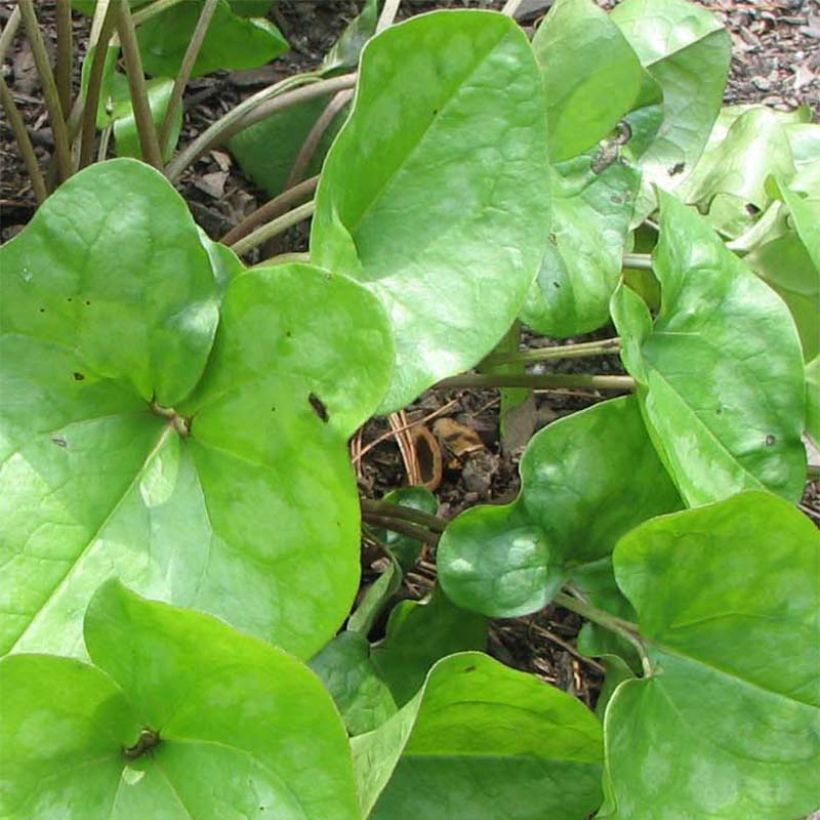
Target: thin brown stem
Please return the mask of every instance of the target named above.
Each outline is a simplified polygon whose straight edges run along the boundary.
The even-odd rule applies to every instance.
[[[507,375],[485,374],[465,374],[440,381],[434,386],[435,389],[524,387],[533,389],[578,388],[624,392],[635,390],[635,381],[630,376],[577,374],[511,374]]]
[[[568,345],[549,347],[506,353],[494,353],[490,355],[483,361],[482,365],[491,366],[502,364],[526,364],[552,360],[559,360],[588,357],[618,353],[620,349],[620,341],[618,337],[605,340]]]
[[[628,268],[652,271],[653,268],[652,261],[652,256],[649,254],[633,253],[624,253],[622,260],[622,267]]]
[[[117,0],[111,0],[102,18],[91,65],[87,87],[81,111],[81,119],[82,129],[80,139],[79,168],[84,168],[93,161],[97,116],[107,53],[110,40],[116,26],[119,13]],[[74,113],[72,110],[72,121]]]
[[[185,54],[178,74],[175,80],[164,118],[159,133],[159,142],[164,154],[169,139],[175,116],[181,105],[185,88],[190,77],[208,30],[212,18],[219,0],[205,0],[198,20]]]
[[[72,166],[68,130],[53,72],[50,64],[32,0],[19,0],[19,6],[26,31],[30,42],[35,63],[42,87],[44,99],[52,129],[58,170],[61,181],[67,180],[72,174]]]
[[[361,498],[360,503],[363,514],[372,515],[409,522],[441,534],[446,529],[448,522],[438,516],[416,509],[380,500]]]
[[[149,19],[169,9],[183,1],[184,0],[155,0],[157,1],[148,6],[142,8],[133,14],[133,22],[135,27],[137,27],[145,22]]]
[[[158,169],[162,169],[162,155],[155,125],[149,103],[136,33],[128,2],[122,2],[120,6],[120,11],[117,23],[117,29],[122,47],[127,73],[131,98],[143,160]]]
[[[56,82],[63,115],[67,118],[70,114],[71,106],[71,88],[73,52],[73,37],[70,0],[56,0],[55,14],[56,20],[57,49],[56,58]]]
[[[317,175],[286,190],[251,213],[219,240],[224,244],[231,246],[250,233],[253,229],[275,218],[288,211],[291,207],[312,196],[318,184],[319,176]]]
[[[315,200],[310,200],[257,229],[234,244],[232,248],[237,255],[243,255],[312,215],[315,209]]]
[[[16,6],[12,12],[0,36],[0,61],[4,60],[8,49],[17,33],[21,20],[20,6]]]
[[[285,185],[287,189],[302,181],[321,141],[326,132],[338,114],[350,100],[353,92],[350,88],[338,93],[330,100],[322,113],[312,127],[295,160]]]
[[[29,135],[22,118],[4,78],[0,75],[0,99],[4,111],[13,132],[29,176],[34,194],[38,204],[42,204],[47,197],[47,188]]]
[[[434,532],[403,520],[396,519],[363,512],[362,518],[365,523],[405,535],[425,543],[433,544],[437,544],[440,538],[440,534]]]

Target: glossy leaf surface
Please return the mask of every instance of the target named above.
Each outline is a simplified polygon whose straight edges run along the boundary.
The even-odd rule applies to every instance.
[[[359,285],[303,265],[260,268],[234,277],[224,297],[219,335],[211,351],[217,320],[217,282],[196,228],[181,199],[157,172],[133,160],[115,160],[77,174],[40,208],[30,226],[2,249],[2,453],[0,510],[3,520],[2,649],[82,654],[80,620],[93,589],[113,574],[141,593],[218,614],[233,624],[308,657],[332,636],[348,612],[358,582],[359,520],[358,498],[344,440],[373,411],[387,384],[390,336],[377,301]]]
[[[547,240],[549,212],[546,119],[541,78],[526,37],[510,18],[495,13],[463,10],[423,15],[386,30],[364,48],[354,109],[328,155],[317,194],[311,237],[311,259],[320,266],[351,275],[366,284],[386,306],[396,339],[397,365],[383,411],[403,406],[438,379],[475,365],[508,330],[536,273]]]
[[[643,301],[628,288],[620,287],[613,298],[613,315],[622,339],[622,358],[628,371],[637,379],[644,416],[658,451],[689,507],[728,497],[741,490],[766,488],[796,501],[801,497],[805,473],[805,452],[800,438],[804,420],[803,362],[798,335],[786,305],[731,252],[697,214],[666,194],[661,199],[661,234],[652,265],[662,288],[662,307],[654,323]]]
[[[0,761],[4,775],[3,816],[15,819],[59,815],[68,818],[106,817],[221,818],[233,815],[286,818],[356,818],[356,797],[350,755],[344,730],[331,700],[314,675],[295,659],[257,639],[240,634],[212,617],[144,600],[111,581],[93,597],[84,625],[88,651],[96,666],[54,656],[14,655],[0,660],[0,690],[3,694],[4,718],[0,727]]]
[[[806,429],[815,441],[820,443],[820,357],[819,356],[806,365],[807,404],[807,416]]]
[[[560,162],[577,156],[591,148],[610,133],[625,114],[632,110],[641,93],[647,75],[636,54],[616,24],[591,0],[557,0],[533,36],[532,46],[544,77],[548,114],[550,157],[553,162]]]
[[[712,125],[720,109],[731,56],[731,39],[716,18],[698,5],[684,0],[625,0],[612,10],[610,17],[619,27],[645,67],[663,90],[663,120],[657,135],[639,161],[643,170],[642,192],[635,219],[640,220],[655,207],[654,185],[666,190],[674,189],[693,167],[704,148]]]
[[[810,521],[786,502],[768,494],[753,491],[713,505],[660,518],[639,527],[620,541],[613,556],[618,583],[636,608],[655,674],[621,684],[608,706],[605,721],[608,789],[611,805],[601,816],[636,817],[648,806],[657,806],[664,817],[775,818],[805,816],[818,806],[817,768],[820,763],[820,695],[816,675],[820,662],[820,586],[820,537]],[[784,658],[788,659],[789,675],[779,671]]]
[[[603,559],[611,552],[619,536],[647,518],[679,508],[681,502],[646,433],[636,399],[624,398],[602,403],[550,425],[531,439],[520,465],[522,492],[514,503],[504,506],[480,506],[465,511],[448,526],[438,547],[438,576],[447,595],[458,605],[494,617],[513,617],[539,610],[550,601],[574,567]]]
[[[524,820],[548,817],[581,819],[600,804],[601,727],[594,715],[577,700],[529,675],[510,669],[481,653],[463,653],[444,659],[431,670],[423,690],[393,718],[376,731],[352,740],[363,811],[366,815],[378,797],[373,818],[414,817],[508,817]]]
[[[593,168],[595,163],[588,155],[552,167],[552,220],[549,241],[536,281],[531,287],[521,315],[523,321],[538,332],[555,337],[567,337],[589,332],[609,322],[609,301],[620,277],[626,238],[640,182],[640,173],[636,168],[616,161],[598,173]]]
[[[221,69],[248,69],[264,65],[287,51],[290,46],[273,23],[263,18],[247,18],[234,12],[228,0],[219,0],[193,69],[192,76],[200,76]],[[189,1],[178,4],[151,18],[138,28],[137,33],[144,69],[151,75],[176,77],[202,9],[203,1],[193,2]]]

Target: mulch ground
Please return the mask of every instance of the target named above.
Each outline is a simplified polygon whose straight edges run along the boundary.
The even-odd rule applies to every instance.
[[[434,477],[441,515],[448,518],[477,503],[501,503],[515,498],[519,485],[517,462],[521,450],[500,451],[497,391],[430,391],[408,408],[401,423],[412,426],[412,434],[402,434],[422,478]],[[814,0],[703,0],[700,4],[718,15],[731,33],[735,53],[725,99],[727,103],[761,103],[788,111],[807,103],[820,115],[820,8]],[[186,94],[182,144],[189,141],[244,98],[275,81],[316,66],[358,9],[354,0],[281,0],[271,15],[293,47],[291,51],[271,65],[250,71],[220,73],[192,81]],[[579,655],[573,645],[581,622],[574,614],[552,607],[527,618],[494,621],[488,650],[505,663],[536,674],[594,705],[602,678],[600,665]],[[210,236],[217,239],[269,198],[245,178],[226,150],[211,151],[188,170],[177,186],[190,204],[195,218]],[[25,119],[41,162],[45,168],[54,145],[28,41],[19,34],[1,68]],[[408,465],[385,418],[370,421],[353,441],[359,450],[382,438],[356,462],[362,493],[376,497],[407,482]],[[3,242],[22,229],[34,212],[34,198],[10,130],[4,119],[0,131],[3,170],[0,179],[1,235]],[[536,428],[604,398],[584,390],[537,392],[532,417]],[[617,355],[545,365],[543,372],[623,373]],[[400,595],[419,599],[435,584],[434,556],[427,550],[416,571],[409,574]],[[499,7],[501,2],[405,0],[398,16],[404,17],[434,8]],[[371,546],[364,550],[363,587],[372,582],[385,564]],[[805,513],[820,522],[820,485],[808,484],[802,507]],[[37,5],[39,17],[46,25],[47,45],[53,50],[53,0],[41,0]],[[305,249],[305,228],[292,230],[279,242],[279,251]],[[533,25],[549,4],[543,0],[528,0],[524,26]],[[75,42],[81,55],[90,21],[74,15]],[[0,1],[0,20],[4,25],[15,4]],[[610,327],[584,339],[615,336]],[[527,337],[531,346],[550,344],[549,340]],[[598,0],[601,7],[613,6],[612,0]]]

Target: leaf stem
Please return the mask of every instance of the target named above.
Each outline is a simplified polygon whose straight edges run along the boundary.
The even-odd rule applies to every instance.
[[[268,87],[248,98],[215,122],[176,156],[167,166],[166,175],[173,183],[185,169],[203,154],[216,145],[227,140],[243,129],[274,113],[314,98],[355,86],[357,74],[353,73],[322,80],[317,73],[307,73],[292,76]]]
[[[133,22],[135,27],[137,27],[145,22],[152,17],[165,11],[184,1],[182,0],[157,0],[153,4],[141,9],[133,14]]]
[[[382,516],[370,513],[362,512],[362,518],[365,523],[405,535],[425,543],[433,544],[437,544],[440,538],[440,534],[406,521],[400,519]]]
[[[315,200],[311,199],[307,202],[276,218],[247,235],[233,244],[232,248],[237,255],[243,255],[270,239],[282,233],[289,228],[308,218],[315,212]]]
[[[501,13],[507,16],[511,17],[515,17],[516,14],[523,1],[524,0],[506,0],[505,4],[501,10]]]
[[[363,514],[406,521],[431,530],[438,533],[444,532],[448,522],[437,516],[417,509],[380,500],[361,498],[360,503]]]
[[[502,364],[522,363],[526,364],[545,361],[598,356],[618,353],[620,349],[620,338],[616,337],[610,339],[588,342],[504,353],[499,352],[490,354],[482,363],[482,365],[491,366]]]
[[[651,271],[653,268],[651,254],[631,253],[624,253],[622,259],[622,267],[643,270],[647,270]]]
[[[219,0],[205,0],[204,4],[187,48],[180,68],[174,83],[164,118],[160,127],[158,141],[164,155],[177,111],[181,106],[185,88],[193,70],[195,63],[200,51]]]
[[[4,60],[9,46],[15,37],[21,21],[21,15],[19,6],[15,6],[0,36],[0,61]]]
[[[52,127],[57,165],[61,181],[67,180],[72,175],[72,165],[68,132],[66,121],[62,108],[58,91],[34,8],[33,0],[19,0],[19,6],[26,31],[30,42],[35,63],[42,87],[44,99]]]
[[[814,464],[808,464],[807,467],[807,480],[812,481],[820,480],[820,465]]]
[[[13,96],[4,79],[0,74],[0,99],[2,106],[13,132],[29,176],[34,194],[38,204],[42,204],[48,196],[46,185],[29,135],[22,117],[14,101]]]
[[[587,620],[597,624],[621,636],[635,647],[640,657],[644,674],[648,677],[652,675],[652,667],[637,625],[631,622],[623,620],[580,599],[560,591],[553,599],[553,603],[574,612]]]
[[[487,388],[526,387],[535,389],[580,388],[626,392],[634,390],[635,382],[632,377],[619,375],[563,374],[485,375],[469,373],[442,380],[433,386],[436,389],[465,388]]]
[[[247,216],[219,240],[224,244],[232,245],[247,235],[255,228],[286,212],[294,205],[313,194],[318,184],[319,176],[317,175],[296,185],[284,191]]]
[[[401,0],[385,0],[385,2],[376,24],[375,33],[377,35],[390,26],[393,22],[398,11]]]
[[[128,2],[121,2],[117,28],[123,51],[133,108],[143,160],[158,169],[162,170],[162,154],[155,125],[149,103],[142,63],[133,20]]]
[[[71,82],[73,51],[73,37],[70,0],[56,0],[55,14],[56,20],[57,49],[56,58],[56,82],[63,115],[66,119],[70,115],[71,103]]]

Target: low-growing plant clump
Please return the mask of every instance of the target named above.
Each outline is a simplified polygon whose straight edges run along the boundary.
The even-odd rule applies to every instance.
[[[265,64],[289,48],[263,0],[57,0],[57,69],[52,72],[33,0],[20,0],[0,39],[4,53],[20,25],[31,41],[55,140],[52,165],[41,168],[5,79],[0,90],[39,204],[28,226],[0,249],[0,551],[0,815],[10,818],[256,817],[299,818],[802,818],[820,806],[820,535],[798,506],[807,480],[806,440],[820,441],[820,129],[806,108],[787,113],[756,105],[721,107],[731,52],[730,37],[707,11],[684,0],[624,0],[607,14],[591,0],[556,0],[530,39],[514,19],[517,0],[498,10],[436,10],[393,25],[398,2],[368,0],[317,70],[291,76],[251,96],[181,148],[182,96],[190,77]],[[521,491],[509,505],[477,505],[445,521],[431,492],[409,486],[378,500],[360,499],[347,442],[370,417],[397,412],[440,385],[502,387],[501,427],[534,390],[577,386],[623,394],[562,418],[531,437],[520,460]],[[490,619],[534,614],[551,603],[582,616],[577,648],[607,670],[596,708],[485,653]],[[174,184],[197,157],[223,143],[273,199],[217,242],[200,230]],[[618,353],[627,374],[539,374],[525,370],[534,360]],[[396,592],[426,545],[435,545],[436,587],[424,601],[397,600]],[[310,216],[309,253],[284,253],[248,267],[241,259]],[[72,86],[71,8],[92,18],[79,91]],[[386,570],[359,594],[363,532],[384,551]],[[519,351],[522,325],[556,342],[536,351]],[[618,339],[564,344],[614,323]]]

